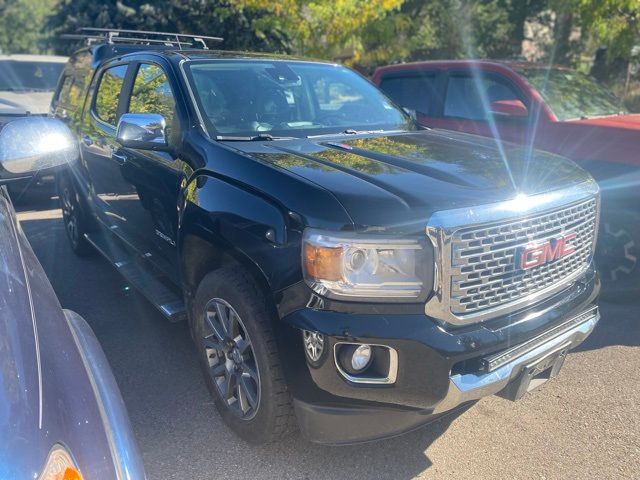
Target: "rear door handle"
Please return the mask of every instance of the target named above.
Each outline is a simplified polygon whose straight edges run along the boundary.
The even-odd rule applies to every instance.
[[[84,135],[82,138],[82,143],[83,141],[84,145],[89,146],[93,145],[93,140],[88,135]]]

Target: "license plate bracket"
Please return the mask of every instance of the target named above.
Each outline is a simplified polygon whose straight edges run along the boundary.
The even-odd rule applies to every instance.
[[[510,382],[498,395],[513,401],[517,401],[527,393],[537,388],[556,376],[562,367],[569,350],[570,342],[557,348],[527,365],[523,369],[516,379]]]

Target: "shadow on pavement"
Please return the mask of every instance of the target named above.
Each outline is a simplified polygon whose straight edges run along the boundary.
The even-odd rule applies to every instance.
[[[33,205],[20,206],[22,226],[51,281],[62,305],[81,314],[93,328],[110,362],[123,396],[143,454],[149,478],[388,478],[392,479],[412,478],[430,467],[431,463],[424,451],[445,432],[456,416],[445,417],[423,428],[397,438],[359,446],[331,447],[312,445],[296,434],[280,443],[263,447],[251,446],[238,439],[221,421],[209,396],[196,361],[186,323],[170,324],[143,298],[130,290],[125,282],[109,264],[97,255],[89,258],[79,258],[73,255],[68,245],[58,210],[32,211]]]
[[[359,446],[329,447],[310,444],[296,435],[280,443],[263,447],[250,446],[237,438],[221,421],[209,396],[196,361],[186,323],[170,324],[144,299],[129,289],[126,283],[109,264],[97,255],[90,258],[77,258],[70,250],[59,214],[54,201],[38,205],[47,210],[36,213],[34,204],[19,205],[22,226],[51,281],[62,305],[79,313],[89,322],[103,346],[121,390],[142,451],[149,479],[194,478],[341,478],[371,478],[410,479],[430,468],[432,464],[425,452],[448,428],[457,416],[443,418],[423,428],[397,438]],[[580,350],[598,349],[610,345],[640,345],[640,324],[637,320],[640,309],[637,305],[603,304],[601,324]]]

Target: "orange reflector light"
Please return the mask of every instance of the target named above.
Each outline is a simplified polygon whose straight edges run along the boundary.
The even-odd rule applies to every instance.
[[[64,472],[60,480],[83,480],[81,474],[74,468],[70,468],[69,466]]]
[[[339,281],[342,277],[342,261],[343,249],[340,247],[335,248],[316,246],[305,242],[303,249],[304,264],[306,272],[309,277],[330,281]]]
[[[82,475],[77,468],[71,456],[62,445],[57,444],[52,449],[48,457],[42,472],[38,478],[38,480],[83,480]]]

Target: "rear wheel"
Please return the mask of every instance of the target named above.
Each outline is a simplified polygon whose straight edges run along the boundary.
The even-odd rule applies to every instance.
[[[215,401],[216,406],[224,422],[242,438],[250,443],[266,443],[277,440],[292,431],[293,415],[291,401],[282,372],[271,322],[272,314],[261,291],[252,279],[239,268],[226,268],[208,274],[200,283],[190,312],[192,332],[207,385]]]
[[[92,247],[83,234],[90,232],[90,224],[80,206],[76,191],[68,174],[63,173],[58,176],[58,192],[64,225],[71,247],[75,254],[82,256],[87,256],[95,252]]]

